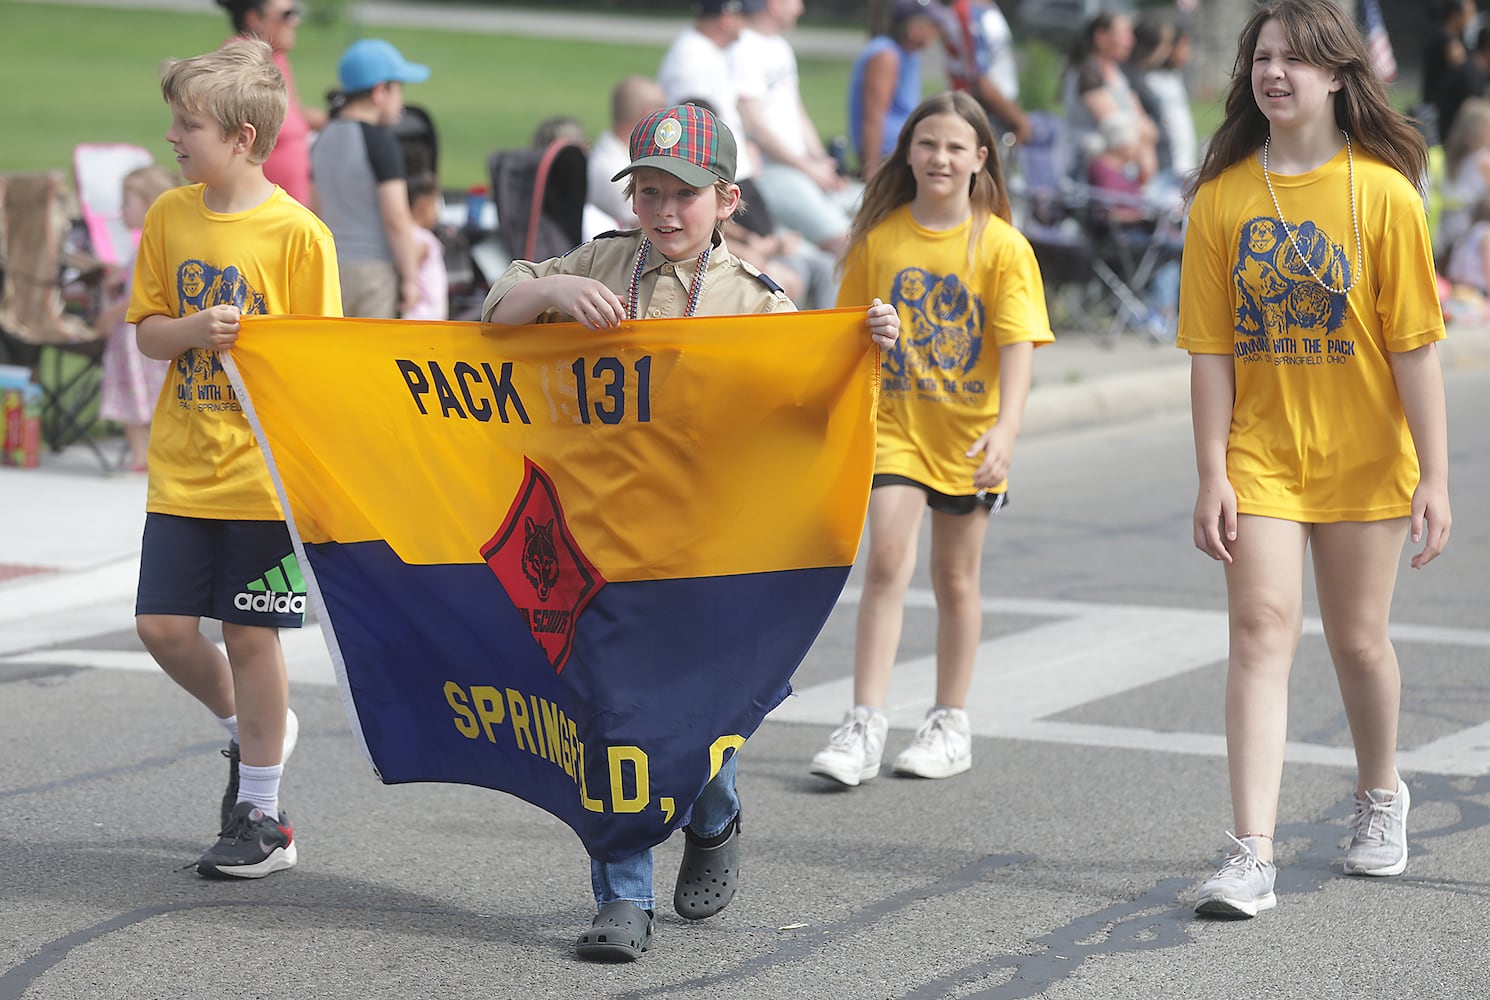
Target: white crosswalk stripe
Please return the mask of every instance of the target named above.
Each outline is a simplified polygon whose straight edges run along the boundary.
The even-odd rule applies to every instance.
[[[1167,753],[1225,756],[1225,738],[1220,732],[1184,732],[1055,720],[1063,712],[1192,671],[1224,663],[1228,651],[1225,612],[997,597],[983,601],[985,614],[1047,619],[1043,623],[981,643],[968,711],[975,735]],[[0,608],[0,663],[47,664],[154,672],[157,668],[148,654],[138,650],[83,648],[76,644],[98,633],[99,622],[121,623],[113,631],[130,628],[137,566],[127,561],[10,590]],[[1490,721],[1400,751],[1398,764],[1403,770],[1455,775],[1490,775]],[[919,725],[931,702],[935,679],[935,657],[916,657],[896,664],[885,708],[892,727],[910,730]],[[852,678],[848,675],[799,690],[771,714],[768,721],[836,727],[852,698]],[[334,687],[336,679],[319,624],[312,622],[302,629],[281,631],[290,682]],[[1403,625],[1392,627],[1394,639],[1432,645],[1490,648],[1490,630]],[[1354,756],[1348,747],[1290,741],[1285,752],[1288,761],[1354,768]],[[935,609],[931,591],[912,590],[907,597],[907,608]],[[1320,634],[1319,621],[1307,620],[1305,634]],[[858,592],[847,591],[840,603],[857,605]]]

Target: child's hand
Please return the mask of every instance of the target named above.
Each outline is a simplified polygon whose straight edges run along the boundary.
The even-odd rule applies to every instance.
[[[882,348],[888,349],[897,342],[900,326],[900,322],[897,310],[892,306],[884,304],[876,297],[867,312],[866,322],[873,342]]]
[[[548,298],[550,306],[570,316],[588,329],[596,330],[616,328],[626,317],[626,311],[618,296],[602,282],[589,277],[577,275],[552,275],[547,279],[550,283]]]
[[[994,427],[980,435],[973,445],[966,453],[967,457],[975,457],[981,453],[984,459],[974,474],[974,487],[979,490],[988,490],[1005,481],[1011,464],[1014,445],[1013,435],[1004,430],[1005,425],[996,423]]]
[[[236,342],[240,326],[241,313],[237,305],[223,304],[201,311],[194,315],[199,317],[199,336],[194,342],[193,346],[219,351],[228,350]]]
[[[1237,498],[1229,480],[1223,478],[1210,482],[1201,482],[1191,524],[1195,546],[1215,560],[1230,563],[1232,558],[1227,545],[1237,539]]]
[[[1423,542],[1423,549],[1411,558],[1411,566],[1415,569],[1420,569],[1442,553],[1448,541],[1452,520],[1447,489],[1445,485],[1433,480],[1423,479],[1414,491],[1411,507],[1410,536],[1413,543]]]

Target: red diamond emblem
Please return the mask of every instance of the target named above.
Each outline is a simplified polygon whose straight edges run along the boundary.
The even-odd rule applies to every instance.
[[[480,550],[557,673],[561,673],[571,652],[578,617],[606,581],[585,556],[568,529],[554,484],[544,471],[525,456],[525,477],[500,529]]]

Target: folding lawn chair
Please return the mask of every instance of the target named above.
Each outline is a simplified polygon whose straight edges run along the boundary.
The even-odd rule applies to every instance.
[[[1156,339],[1164,337],[1155,313],[1142,296],[1160,265],[1178,256],[1177,222],[1154,216],[1152,206],[1093,188],[1074,177],[1071,165],[1075,158],[1062,119],[1048,112],[1030,113],[1030,139],[1016,146],[1008,160],[1010,193],[1015,212],[1015,224],[1031,243],[1041,267],[1052,315],[1114,340],[1127,328]],[[1141,219],[1117,224],[1111,216],[1119,208],[1139,212]]]
[[[119,143],[87,143],[74,146],[73,163],[74,184],[81,216],[86,227],[91,254],[105,264],[116,265],[129,258],[133,237],[122,218],[122,187],[124,178],[135,169],[154,164],[154,156],[145,147]]]
[[[102,298],[103,267],[95,257],[79,249],[86,241],[81,233],[74,235],[72,199],[62,172],[0,175],[0,360],[28,367],[42,387],[42,430],[44,442],[56,452],[79,440],[87,444],[106,469],[112,465],[93,438],[105,338],[91,325]]]

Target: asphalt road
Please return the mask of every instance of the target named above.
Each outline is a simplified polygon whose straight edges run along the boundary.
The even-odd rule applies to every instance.
[[[973,771],[940,783],[886,777],[848,793],[808,776],[805,765],[843,709],[853,629],[854,583],[797,677],[797,692],[746,746],[739,778],[746,809],[742,893],[722,915],[695,925],[673,916],[667,900],[682,847],[677,837],[658,850],[659,926],[653,952],[628,967],[580,963],[571,946],[592,911],[584,854],[568,828],[519,800],[473,787],[378,785],[355,746],[314,630],[291,645],[302,737],[283,786],[302,852],[298,869],[254,883],[206,882],[189,868],[210,841],[225,768],[213,723],[147,662],[128,619],[131,580],[79,577],[70,607],[50,606],[0,628],[0,1000],[185,997],[1068,998],[1387,996],[1447,998],[1490,995],[1484,915],[1490,902],[1490,535],[1483,498],[1490,493],[1490,369],[1449,374],[1456,525],[1449,553],[1422,573],[1403,568],[1393,617],[1404,676],[1401,766],[1413,792],[1410,869],[1396,880],[1347,879],[1337,871],[1353,779],[1345,722],[1318,628],[1307,627],[1290,692],[1290,746],[1279,817],[1279,908],[1247,923],[1195,919],[1193,891],[1215,865],[1231,822],[1221,735],[1225,592],[1219,568],[1189,546],[1193,474],[1188,423],[1182,414],[1030,439],[1017,455],[1011,508],[998,515],[985,554],[986,637],[970,710],[977,735]],[[898,750],[929,701],[934,618],[924,566],[915,581],[895,687],[890,753]]]

